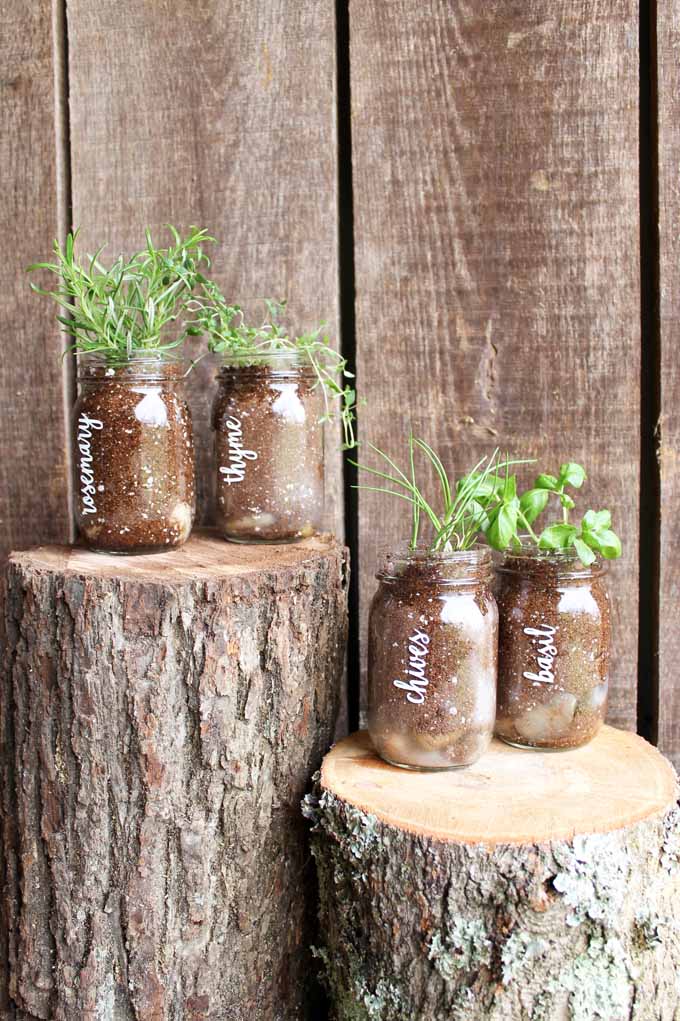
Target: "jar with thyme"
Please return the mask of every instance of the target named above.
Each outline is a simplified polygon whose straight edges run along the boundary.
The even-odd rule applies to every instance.
[[[414,550],[405,547],[385,555],[377,575],[379,586],[370,607],[368,654],[369,705],[368,726],[376,750],[383,759],[396,766],[422,771],[443,770],[469,765],[481,756],[492,739],[496,700],[498,613],[491,587],[492,566],[490,552],[484,548],[438,553],[421,546]]]
[[[212,419],[215,436],[215,457],[217,493],[217,523],[220,533],[228,540],[245,543],[276,543],[296,541],[313,535],[323,527],[324,483],[323,395],[312,366],[300,352],[279,350],[241,360],[231,356],[218,373],[218,390],[214,401]]]
[[[606,716],[611,627],[609,598],[604,576],[607,564],[599,558],[592,566],[584,566],[572,550],[540,550],[527,548],[506,554],[498,566],[499,644],[499,668],[497,736],[513,745],[550,750],[575,748],[593,739]]]
[[[79,393],[74,410],[75,517],[79,533],[86,544],[95,551],[118,554],[162,553],[182,545],[190,535],[195,511],[194,454],[191,417],[184,395],[185,368],[181,360],[165,355],[137,353],[125,361],[111,361],[99,356],[80,356],[78,369]]]

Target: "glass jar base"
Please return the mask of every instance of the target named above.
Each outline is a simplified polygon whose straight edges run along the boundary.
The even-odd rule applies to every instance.
[[[454,770],[466,768],[474,763],[473,762],[440,766],[417,765],[400,763],[390,759],[383,754],[377,753],[380,759],[388,764],[397,768],[409,771],[425,773],[430,773],[449,772]]]
[[[182,542],[171,545],[153,546],[128,549],[114,549],[98,547],[82,544],[80,548],[94,553],[119,557],[145,556],[173,552],[182,547],[186,543]]]
[[[499,734],[494,736],[507,745],[522,750],[536,751],[550,753],[562,753],[571,751],[583,747],[589,743],[596,735],[591,736],[586,740],[577,744],[566,746],[555,746],[524,743],[508,738]]]
[[[292,544],[305,541],[305,539],[310,538],[319,533],[314,532],[309,536],[298,536],[275,538],[264,538],[252,536],[244,537],[229,535],[221,533],[221,538],[228,542],[241,545],[275,545]]]

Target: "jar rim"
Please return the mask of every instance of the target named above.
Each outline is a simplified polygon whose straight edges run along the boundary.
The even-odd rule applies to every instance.
[[[553,550],[543,549],[533,546],[523,546],[516,549],[505,551],[497,556],[494,568],[498,573],[536,573],[551,567],[560,577],[589,578],[600,576],[608,570],[608,562],[603,558],[596,555],[596,560],[589,566],[582,562],[573,548]]]
[[[221,363],[217,372],[217,379],[237,376],[243,378],[249,375],[260,376],[265,375],[279,377],[288,375],[301,376],[316,378],[316,372],[305,352],[283,349],[278,349],[246,354],[225,353],[219,356]]]
[[[409,569],[424,573],[430,573],[430,581],[439,584],[464,584],[480,580],[491,575],[492,565],[491,550],[483,544],[476,544],[464,550],[432,550],[428,544],[418,543],[414,549],[408,542],[381,548],[379,552],[379,567],[375,577],[379,580],[401,580]]]
[[[178,377],[185,375],[186,358],[175,350],[165,351],[161,349],[152,352],[139,349],[120,359],[112,359],[104,352],[79,352],[77,358],[77,378],[81,381],[112,378],[123,372],[127,378],[163,379],[169,376]]]

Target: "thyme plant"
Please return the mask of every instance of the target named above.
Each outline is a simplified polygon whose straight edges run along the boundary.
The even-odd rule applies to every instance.
[[[332,401],[337,399],[340,403],[340,417],[343,429],[343,450],[356,447],[355,429],[356,391],[352,385],[344,381],[355,378],[348,368],[347,360],[331,347],[328,336],[324,333],[325,323],[311,332],[291,337],[280,322],[287,303],[264,299],[268,317],[260,324],[255,326],[247,324],[244,311],[240,306],[230,304],[213,281],[202,279],[199,293],[188,303],[194,318],[187,331],[191,335],[206,335],[209,352],[222,356],[225,361],[244,365],[276,352],[287,351],[304,355],[312,368],[323,394],[325,410],[321,422],[333,421]]]

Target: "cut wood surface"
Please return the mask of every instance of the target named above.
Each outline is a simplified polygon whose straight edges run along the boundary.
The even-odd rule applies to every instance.
[[[636,721],[640,331],[638,154],[638,5],[632,0],[605,0],[597,5],[550,0],[529,3],[350,0],[358,381],[370,398],[361,419],[361,437],[403,460],[409,425],[439,450],[446,464],[461,473],[494,447],[538,458],[547,471],[569,458],[586,464],[591,478],[582,496],[587,505],[610,506],[624,542],[625,558],[614,567],[614,635],[610,722],[633,729]],[[365,624],[379,545],[408,537],[405,504],[382,495],[359,493],[362,617]]]
[[[471,768],[434,775],[402,771],[377,761],[365,734],[354,735],[337,745],[324,760],[319,783],[305,803],[305,813],[313,822],[313,850],[319,876],[321,956],[332,998],[334,1021],[672,1021],[677,1017],[680,938],[674,912],[680,896],[680,817],[675,776],[668,761],[636,735],[605,727],[588,747],[554,754],[516,749],[496,744]]]
[[[395,769],[375,755],[367,731],[339,741],[323,762],[321,787],[391,825],[438,839],[491,845],[513,843],[542,843],[555,839],[569,839],[579,833],[609,832],[668,809],[677,795],[674,769],[655,748],[634,734],[605,726],[590,744],[569,752],[549,753],[512,748],[495,738],[488,752],[472,766],[451,772],[421,773]]]
[[[200,535],[179,551],[153,556],[117,558],[64,548],[42,548],[10,556],[3,618],[4,670],[0,694],[0,817],[7,874],[2,906],[9,926],[9,993],[22,1021],[292,1021],[319,1016],[311,986],[312,901],[308,849],[298,803],[331,740],[340,697],[346,630],[346,565],[342,547],[319,538],[284,547],[238,547]]]
[[[677,668],[680,657],[680,630],[677,622],[680,597],[680,572],[677,523],[680,515],[680,373],[678,366],[680,347],[680,148],[680,116],[678,106],[680,91],[680,1],[670,0],[654,7],[658,14],[656,33],[658,61],[658,163],[660,370],[660,418],[656,426],[657,452],[661,486],[660,505],[659,647],[658,736],[659,747],[680,767],[680,687]]]
[[[158,238],[164,224],[208,226],[222,244],[212,269],[227,298],[247,307],[262,297],[289,298],[290,328],[299,331],[325,320],[332,337],[338,338],[338,299],[335,68],[335,5],[332,0],[271,0],[255,4],[245,0],[177,0],[159,5],[128,0],[68,0],[73,220],[83,228],[82,243],[87,248],[108,239],[112,252],[140,245],[147,224]],[[212,434],[208,424],[215,366],[208,358],[191,375],[189,387],[197,441],[199,505],[203,520],[210,520],[213,499]],[[328,527],[342,537],[343,514],[338,443],[327,444]],[[265,313],[262,304],[254,306],[256,317]]]

